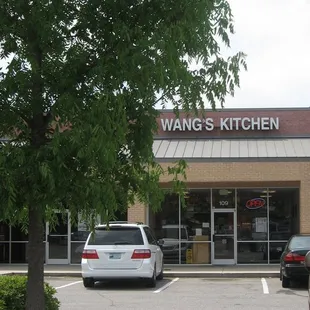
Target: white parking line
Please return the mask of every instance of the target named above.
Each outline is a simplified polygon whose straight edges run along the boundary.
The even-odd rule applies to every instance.
[[[261,280],[263,288],[263,293],[265,294],[269,294],[269,290],[267,282],[265,278],[261,278]]]
[[[64,285],[54,288],[57,290],[60,289],[74,285],[81,283],[83,282],[81,281],[75,281],[77,282],[74,282]]]
[[[166,289],[171,285],[180,279],[178,278],[176,278],[172,280],[165,285],[158,289],[153,292],[154,293],[159,293]]]

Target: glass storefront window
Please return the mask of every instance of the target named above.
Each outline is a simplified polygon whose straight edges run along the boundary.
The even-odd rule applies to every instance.
[[[86,242],[73,242],[75,243],[71,243],[71,264],[80,264],[81,262],[82,255],[85,243]]]
[[[183,264],[210,264],[211,262],[211,243],[209,242],[196,242],[192,243],[188,243],[184,244],[184,249],[181,253],[182,257],[181,262]]]
[[[210,190],[192,190],[186,194],[185,201],[187,202],[185,207],[179,205],[179,197],[176,195],[167,194],[162,205],[162,209],[155,213],[150,210],[149,224],[155,233],[157,239],[164,239],[163,251],[164,255],[164,261],[166,264],[193,263],[203,260],[210,264],[210,251],[207,253],[203,253],[207,247],[210,248],[211,230],[211,194]],[[193,259],[187,259],[192,255]],[[206,255],[208,258],[202,258]],[[207,245],[204,246],[204,241]]]
[[[184,239],[185,243],[188,239],[188,233],[185,226],[179,227],[179,196],[175,194],[167,194],[162,204],[161,210],[154,212],[150,210],[149,224],[155,234],[156,239],[164,239],[164,244],[162,248],[164,256],[164,264],[179,264],[179,232],[181,232],[182,240]]]
[[[21,228],[23,227],[17,226],[12,226],[11,229],[11,235],[12,241],[28,241],[28,234]]]
[[[9,243],[4,243],[0,242],[0,263],[9,263]]]
[[[187,234],[186,239],[194,243],[182,243],[187,245],[184,250],[181,246],[182,251],[181,254],[181,263],[204,264],[211,264],[210,255],[211,226],[211,190],[190,190],[186,196],[186,207],[181,209],[181,217],[182,227],[186,227]],[[184,242],[184,237],[181,241]]]
[[[185,200],[186,202],[186,207],[182,208],[181,213],[181,221],[183,226],[185,226],[188,233],[187,239],[191,241],[210,241],[211,233],[211,194],[210,190],[191,190],[186,196]]]
[[[186,196],[186,207],[180,206],[178,194],[167,194],[160,210],[156,212],[149,210],[149,224],[155,233],[156,239],[164,239],[163,253],[165,264],[211,264],[211,260],[231,260],[240,264],[253,264],[278,263],[281,255],[288,239],[299,231],[299,188],[262,188],[222,189],[211,189],[189,190]],[[57,258],[67,258],[68,252],[68,246],[71,246],[71,253],[67,261],[72,264],[80,264],[82,251],[89,232],[88,227],[80,221],[71,221],[71,229],[67,226],[68,220],[58,219],[66,225],[60,225],[61,235],[57,226],[49,234],[49,241],[46,245],[49,249],[49,253]],[[11,226],[0,222],[0,263],[27,263],[27,245],[28,235],[18,226]],[[118,214],[116,220],[127,220],[126,214]],[[53,247],[62,248],[61,253]],[[214,244],[211,234],[213,228]],[[233,236],[236,229],[238,236]]]
[[[234,233],[234,213],[232,212],[215,212],[214,215],[214,234],[217,235],[233,235]]]
[[[229,208],[234,209],[235,207],[235,190],[233,189],[213,189],[212,192],[212,204],[213,208],[219,209],[220,208]]]
[[[214,236],[214,259],[216,259],[221,260],[219,259],[227,260],[231,259],[233,260],[235,255],[234,252],[234,237],[226,236]]]
[[[11,240],[10,239],[10,229],[9,225],[5,224],[7,223],[0,222],[0,242],[7,241]]]
[[[27,259],[28,259],[27,254],[27,243],[12,243],[11,246],[11,263],[16,263],[23,264],[28,262]]]
[[[172,227],[178,227],[179,219],[179,199],[178,195],[172,194],[167,194],[162,204],[161,209],[156,212],[150,211],[149,225],[153,230],[155,234],[157,239],[163,238],[165,231],[163,228],[167,228],[167,225],[175,225]]]
[[[288,242],[275,242],[273,241],[269,243],[269,257],[270,263],[278,263],[280,262],[280,258],[282,254],[287,243]]]
[[[237,240],[241,241],[246,240],[256,240],[254,241],[266,240],[268,239],[267,208],[267,198],[266,189],[241,189],[237,191]]]
[[[299,189],[279,189],[275,188],[273,189],[269,189],[269,228],[270,240],[280,240],[285,241],[289,239],[291,235],[292,235],[298,231],[297,225],[298,221]]]
[[[237,263],[240,264],[264,264],[268,263],[268,243],[266,242],[238,242],[237,247]]]

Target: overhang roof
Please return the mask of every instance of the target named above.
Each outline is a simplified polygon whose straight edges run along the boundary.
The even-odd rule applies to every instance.
[[[254,159],[294,159],[310,159],[310,138],[291,138],[280,139],[275,139],[192,139],[162,139],[154,140],[153,151],[156,159],[172,160],[183,159],[209,159],[213,160]]]

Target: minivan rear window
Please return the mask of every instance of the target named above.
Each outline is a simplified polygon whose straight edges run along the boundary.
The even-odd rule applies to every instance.
[[[111,227],[111,225],[109,229],[103,228],[96,229],[94,233],[90,238],[88,244],[91,245],[142,245],[144,244],[142,235],[140,229],[136,227]]]

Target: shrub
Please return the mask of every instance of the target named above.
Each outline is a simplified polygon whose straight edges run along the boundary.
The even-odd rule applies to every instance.
[[[24,310],[26,306],[26,294],[27,276],[0,276],[0,310]],[[58,300],[55,296],[56,290],[48,284],[44,282],[45,304],[45,310],[59,310],[60,304]]]

